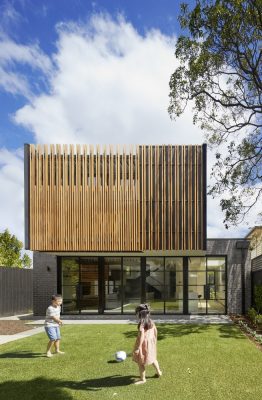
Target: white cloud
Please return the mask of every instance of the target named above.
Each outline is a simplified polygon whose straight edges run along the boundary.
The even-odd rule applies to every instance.
[[[18,239],[24,243],[24,176],[23,149],[20,148],[14,151],[10,151],[5,148],[0,148],[0,185],[1,189],[0,204],[0,232],[2,232],[6,229],[8,229],[10,233],[15,235]],[[21,253],[26,253],[32,258],[32,251],[24,251]]]
[[[11,152],[4,148],[0,149],[0,178],[1,196],[0,219],[0,230],[2,231],[7,228],[21,240],[24,241],[24,216],[23,212],[24,202],[24,193],[23,158],[22,149]]]
[[[10,71],[7,71],[3,68],[2,68],[0,64],[0,85],[5,91],[10,93],[14,95],[18,94],[22,94],[25,98],[30,98],[32,95],[30,88],[26,79],[18,73],[14,73]]]
[[[43,73],[50,89],[48,93],[35,95],[27,105],[18,110],[13,117],[14,121],[32,131],[37,143],[81,143],[100,144],[104,143],[135,144],[198,144],[203,142],[202,131],[192,124],[192,114],[190,108],[175,122],[170,120],[167,112],[169,87],[169,79],[177,64],[174,54],[175,39],[165,36],[156,30],[149,31],[142,37],[134,28],[121,17],[115,21],[105,15],[95,15],[86,24],[64,23],[57,26],[58,33],[57,52],[48,59],[38,47],[23,46],[5,42],[6,51],[0,50],[0,59],[4,67],[14,63],[30,63]],[[4,206],[2,225],[6,225],[21,238],[23,234],[23,220],[22,159],[15,153],[11,154],[17,173],[10,180],[7,174],[12,172],[12,162],[7,162],[0,170],[1,187],[8,187],[1,201]],[[241,229],[225,231],[222,224],[223,216],[219,210],[218,201],[210,200],[208,215],[208,236],[242,236]],[[21,85],[31,87],[28,81],[20,79]]]
[[[51,91],[49,95],[37,96],[32,103],[18,110],[15,116],[15,121],[31,130],[39,143],[63,142],[82,143],[202,143],[202,133],[192,125],[190,109],[177,123],[171,121],[167,113],[170,76],[176,65],[174,54],[175,38],[166,37],[156,30],[148,31],[145,37],[140,36],[131,24],[120,18],[117,22],[100,15],[92,18],[86,25],[62,24],[58,26],[59,38],[57,45],[57,52],[53,56],[55,67],[49,81]]]
[[[0,13],[1,17],[0,17],[2,29],[4,26],[5,28],[9,26],[9,24],[17,24],[21,19],[21,15],[17,12],[15,8],[11,2],[6,0],[5,2],[4,0],[0,6]]]
[[[38,79],[33,80],[31,74],[26,73],[21,67],[29,69],[32,71],[38,70],[38,73],[40,73],[45,77],[47,81],[52,69],[52,63],[48,56],[44,54],[37,44],[33,44],[27,46],[15,43],[14,41],[2,34],[0,36],[0,86],[9,93],[22,95],[29,100],[33,98],[33,92]]]

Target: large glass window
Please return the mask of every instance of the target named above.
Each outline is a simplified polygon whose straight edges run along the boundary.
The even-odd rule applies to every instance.
[[[62,285],[63,303],[62,307],[63,313],[69,314],[78,312],[77,297],[77,287],[79,279],[79,266],[77,258],[62,258],[61,264],[62,268]]]
[[[134,312],[135,307],[143,300],[149,303],[153,313],[182,314],[187,304],[189,314],[222,314],[226,312],[226,257],[210,257],[188,257],[188,286],[184,287],[184,279],[187,269],[183,271],[183,257],[103,257],[61,257],[62,277],[63,313],[67,314],[74,313],[96,313],[101,312],[130,314]],[[183,298],[185,293],[189,293],[187,298]]]
[[[225,313],[225,301],[226,297],[225,280],[225,257],[189,257],[188,282],[188,309],[190,314],[194,314],[209,313],[211,314],[218,313],[216,314]]]
[[[104,285],[105,292],[105,312],[110,312],[121,313],[121,303],[122,303],[121,299],[122,295],[121,276],[122,271],[121,270],[121,258],[119,257],[115,258],[113,257],[105,257],[104,260],[105,287]]]
[[[147,257],[146,260],[146,302],[150,304],[151,311],[158,313],[163,313],[164,311],[165,289],[164,274],[164,257]]]
[[[188,274],[188,310],[190,314],[206,313],[206,302],[205,298],[206,278],[206,257],[189,257]]]
[[[77,293],[78,307],[81,312],[98,313],[99,301],[99,285],[98,262],[98,257],[92,257],[82,258],[81,256],[79,263],[79,283],[77,289]]]
[[[135,308],[141,301],[141,257],[123,257],[123,290],[122,288],[123,296],[123,313],[134,313]]]
[[[207,313],[225,313],[226,286],[225,277],[225,267],[226,269],[225,261],[225,257],[207,257],[207,288],[206,292],[207,306]]]
[[[174,257],[166,257],[165,260],[165,313],[183,313],[183,258]]]

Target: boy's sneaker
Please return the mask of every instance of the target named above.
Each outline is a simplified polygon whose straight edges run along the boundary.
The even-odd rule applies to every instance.
[[[50,358],[51,357],[53,357],[53,354],[50,352],[48,352],[47,351],[46,356]]]
[[[56,351],[56,354],[65,354],[65,352],[58,350],[60,351]]]

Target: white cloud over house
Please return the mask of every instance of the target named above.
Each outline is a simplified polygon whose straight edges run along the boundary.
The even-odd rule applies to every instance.
[[[203,134],[192,122],[192,116],[190,108],[176,121],[171,121],[167,112],[169,88],[169,79],[177,64],[174,54],[175,38],[167,37],[157,30],[150,30],[142,37],[133,26],[120,16],[116,21],[106,15],[95,15],[85,23],[79,24],[73,23],[61,24],[57,26],[58,35],[56,52],[49,56],[45,55],[38,46],[27,46],[2,39],[2,51],[0,46],[0,66],[7,75],[3,75],[1,85],[7,91],[22,94],[28,99],[27,104],[16,111],[13,117],[14,123],[21,125],[32,132],[37,143],[81,143],[100,144],[104,143],[121,144],[198,144],[204,141]],[[5,192],[1,197],[0,218],[0,229],[8,228],[23,241],[23,163],[20,150],[14,152],[3,149],[0,152],[0,183]],[[218,205],[218,200],[208,199],[208,237],[240,236],[244,232],[238,227],[226,232],[223,227],[223,217]],[[45,92],[34,92],[32,83],[27,75],[15,68],[22,64],[39,71],[47,83]],[[211,155],[209,162],[208,175],[210,170]],[[7,54],[3,49],[10,50]]]
[[[3,148],[0,151],[0,181],[1,193],[0,197],[1,201],[0,214],[0,229],[1,231],[7,228],[21,240],[23,240],[24,214],[23,210],[24,204],[24,190],[23,185],[24,181],[23,164],[23,149],[18,149],[15,151],[9,151]]]

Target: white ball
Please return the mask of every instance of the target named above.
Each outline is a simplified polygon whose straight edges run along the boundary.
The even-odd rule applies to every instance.
[[[115,354],[115,358],[117,362],[121,362],[125,360],[126,358],[126,352],[124,351],[117,351]]]

